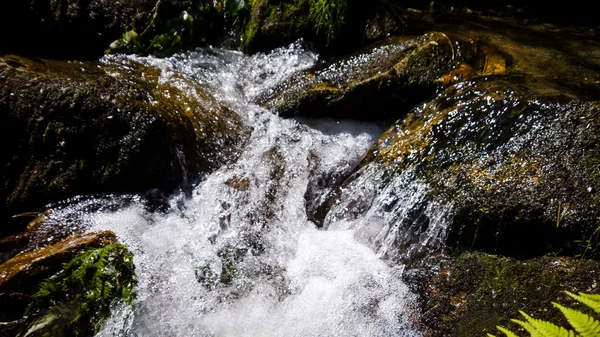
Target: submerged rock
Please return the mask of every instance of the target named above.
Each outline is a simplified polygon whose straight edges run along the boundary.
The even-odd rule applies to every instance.
[[[422,296],[422,314],[421,318],[424,336],[464,337],[479,336],[489,333],[495,333],[497,325],[516,327],[509,319],[519,317],[518,311],[522,310],[537,318],[561,323],[563,318],[560,311],[550,305],[552,301],[564,304],[573,303],[564,291],[598,293],[597,281],[600,276],[600,262],[593,260],[587,260],[559,257],[543,257],[524,261],[482,253],[462,253],[455,259],[444,262],[434,272],[423,274],[408,272],[408,283]]]
[[[298,74],[268,92],[258,99],[259,103],[285,117],[297,116],[351,118],[356,119],[383,119],[396,118],[431,96],[439,87],[478,76],[503,73],[506,68],[506,62],[501,55],[497,54],[490,48],[482,48],[471,41],[453,38],[443,33],[430,33],[415,39],[395,38],[382,45],[374,47],[368,51],[331,64],[323,69],[311,70]]]
[[[110,306],[121,300],[130,304],[135,296],[136,280],[133,271],[132,256],[123,245],[116,244],[114,233],[108,231],[73,236],[55,244],[19,254],[0,266],[0,304],[0,320],[4,322],[0,326],[0,334],[37,336],[50,335],[67,335],[90,336],[94,334],[106,318],[110,316]]]
[[[0,186],[0,215],[5,216],[34,210],[45,204],[79,194],[102,192],[140,192],[156,189],[167,193],[180,186],[188,187],[200,174],[212,171],[234,158],[248,135],[248,129],[235,112],[215,99],[199,84],[179,74],[167,65],[140,63],[127,58],[108,58],[100,62],[63,62],[7,56],[0,60],[0,139],[6,150],[0,156],[5,164],[0,169],[0,176],[3,182]],[[20,229],[1,228],[0,233],[14,232]]]
[[[366,239],[391,258],[415,257],[423,253],[439,253],[441,248],[464,247],[517,256],[536,256],[550,251],[568,254],[582,253],[586,246],[573,243],[589,239],[596,228],[600,182],[597,166],[600,103],[578,99],[576,92],[582,89],[545,80],[502,77],[459,83],[417,108],[385,133],[373,146],[363,160],[361,168],[339,189],[326,206],[329,210],[325,222],[326,226],[350,220],[362,227]]]

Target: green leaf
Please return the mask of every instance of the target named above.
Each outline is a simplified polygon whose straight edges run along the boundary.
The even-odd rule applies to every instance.
[[[508,337],[520,337],[514,333],[506,328],[505,328],[501,326],[497,326],[497,329],[503,333]]]
[[[555,307],[559,309],[567,319],[568,321],[579,334],[583,337],[596,337],[600,336],[600,323],[592,317],[580,311],[570,308],[565,307],[557,303],[552,303]]]
[[[597,313],[600,313],[600,295],[596,294],[591,294],[579,293],[579,295],[577,295],[567,291],[565,291],[565,293],[579,302],[589,307]]]
[[[243,0],[226,0],[225,3],[225,9],[227,13],[234,15],[238,13],[240,11],[245,7],[245,1]]]
[[[137,32],[133,30],[129,30],[123,34],[122,40],[123,40],[125,44],[129,44],[131,41],[135,40],[138,36]]]
[[[534,318],[522,311],[519,311],[524,318],[528,321],[526,322],[514,319],[512,321],[520,325],[531,334],[531,337],[574,337],[576,332],[567,330],[550,322]]]

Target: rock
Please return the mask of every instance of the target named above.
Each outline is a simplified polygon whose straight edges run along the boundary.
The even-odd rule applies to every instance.
[[[15,255],[24,250],[30,244],[32,236],[39,240],[40,236],[36,234],[37,229],[47,220],[46,215],[49,215],[50,210],[46,210],[43,212],[35,212],[25,213],[13,216],[13,220],[18,219],[25,218],[29,220],[24,231],[19,233],[0,238],[0,265]],[[43,238],[44,243],[48,243],[48,237]]]
[[[382,119],[397,118],[412,107],[430,97],[438,87],[474,77],[484,75],[503,73],[506,67],[504,59],[492,53],[491,49],[480,48],[472,42],[459,39],[451,39],[448,35],[441,33],[430,33],[415,39],[399,38],[393,39],[381,46],[373,47],[368,51],[334,63],[322,69],[314,69],[301,73],[278,86],[259,98],[259,103],[285,117],[297,116],[363,119]],[[486,62],[486,58],[495,57],[492,62]]]
[[[574,303],[563,291],[598,293],[597,281],[600,274],[600,263],[595,260],[586,260],[558,257],[542,257],[524,261],[482,253],[467,252],[454,259],[444,262],[431,273],[420,274],[413,271],[408,273],[408,283],[422,296],[422,311],[421,320],[424,336],[435,337],[483,336],[487,333],[496,333],[496,325],[508,326],[514,331],[517,326],[510,322],[510,318],[520,318],[518,311],[522,310],[538,319],[550,320],[554,322],[562,322],[562,315],[558,309],[552,307],[550,301],[566,304]]]
[[[125,57],[111,57],[99,62],[64,62],[7,56],[0,59],[0,139],[6,150],[0,156],[5,164],[0,169],[0,176],[3,182],[0,186],[0,215],[4,217],[37,209],[45,204],[79,194],[98,193],[135,193],[155,189],[167,194],[179,187],[187,187],[202,174],[209,172],[234,159],[249,132],[235,112],[217,101],[198,83],[179,74],[167,64],[140,63]],[[1,228],[0,236],[18,232],[21,228]]]
[[[267,0],[255,0],[250,2],[250,12],[248,20],[242,30],[242,45],[244,50],[249,52],[266,51],[293,42],[300,37],[302,33],[308,30],[309,19],[306,18],[309,10],[309,1],[305,0],[299,0],[283,1],[272,4]]]
[[[110,316],[110,306],[118,301],[131,303],[135,296],[135,287],[136,281],[133,271],[132,256],[123,245],[116,244],[115,234],[107,230],[106,232],[75,235],[55,244],[19,254],[0,266],[0,301],[2,305],[0,311],[0,333],[26,334],[30,336],[57,335],[79,335],[90,336],[95,334],[103,321]]]
[[[586,246],[573,244],[590,239],[596,229],[600,183],[597,166],[600,102],[578,98],[577,93],[581,88],[539,79],[500,77],[459,83],[446,90],[434,99],[416,108],[406,117],[382,135],[365,156],[360,168],[337,192],[324,207],[330,207],[324,222],[327,227],[339,221],[361,219],[358,223],[364,225],[366,240],[377,247],[383,255],[393,259],[413,259],[424,254],[438,254],[444,246],[447,252],[456,247],[472,248],[519,257],[534,257],[549,252],[568,254],[582,254]]]
[[[190,0],[181,1],[177,0],[133,0],[111,1],[96,0],[86,1],[66,1],[34,0],[30,1],[8,0],[0,3],[0,30],[6,33],[0,51],[45,57],[68,59],[98,59],[112,42],[120,38],[125,32],[137,28],[139,33],[150,40],[157,35],[172,33],[171,28],[177,31],[181,12],[186,11],[199,15],[197,8],[198,1]],[[195,29],[193,38],[184,41],[189,46],[195,46],[214,41],[222,34],[222,17],[212,5],[202,11],[202,18],[198,17],[194,24],[186,29]]]
[[[404,31],[403,8],[398,4],[387,1],[375,0],[366,5],[362,2],[347,0],[336,0],[327,2],[308,0],[254,0],[249,3],[247,17],[241,28],[242,42],[242,49],[247,52],[263,52],[292,43],[300,38],[305,39],[325,53],[339,55],[349,52],[357,48],[395,33],[400,33]]]

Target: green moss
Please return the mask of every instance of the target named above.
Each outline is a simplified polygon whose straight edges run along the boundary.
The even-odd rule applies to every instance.
[[[78,255],[65,265],[64,270],[43,282],[35,296],[35,301],[27,308],[27,314],[39,317],[29,328],[28,335],[37,336],[88,335],[95,334],[102,326],[104,322],[111,314],[111,306],[118,302],[131,304],[135,298],[135,287],[137,282],[134,273],[132,255],[122,244],[112,244],[103,248],[90,250]]]
[[[496,325],[510,325],[510,318],[516,318],[519,310],[523,310],[539,318],[556,322],[562,325],[566,323],[559,311],[551,310],[550,301],[565,302],[566,296],[563,291],[568,290],[573,292],[590,291],[596,288],[600,270],[600,263],[593,260],[580,260],[565,258],[546,257],[522,261],[509,258],[473,252],[464,253],[454,260],[444,263],[437,274],[431,278],[426,287],[429,296],[424,309],[423,321],[434,330],[432,336],[462,336],[467,337],[484,335],[486,332],[494,334]]]
[[[242,47],[248,51],[258,51],[267,50],[293,41],[301,37],[319,41],[323,40],[327,45],[337,37],[344,23],[344,16],[347,10],[347,0],[326,1],[322,0],[254,0],[250,3],[249,10],[250,14],[242,29],[243,42]]]

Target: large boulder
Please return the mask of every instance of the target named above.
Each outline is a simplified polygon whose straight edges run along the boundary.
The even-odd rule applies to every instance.
[[[456,258],[444,262],[432,271],[426,273],[410,271],[405,277],[412,289],[421,295],[422,306],[420,318],[423,335],[430,337],[461,337],[482,336],[488,333],[497,334],[496,325],[504,325],[516,331],[518,326],[510,321],[511,318],[520,318],[518,311],[522,310],[536,318],[552,321],[564,326],[561,312],[552,306],[550,301],[568,305],[573,302],[563,291],[594,293],[598,292],[597,281],[600,276],[600,263],[596,260],[585,260],[561,257],[543,257],[527,260],[518,260],[484,253],[466,252]]]
[[[214,170],[235,157],[248,134],[248,129],[235,112],[215,99],[199,84],[177,73],[166,63],[137,62],[125,57],[115,57],[89,63],[53,61],[7,56],[0,59],[0,139],[5,149],[0,156],[5,164],[0,169],[1,184],[0,189],[0,214],[3,218],[25,211],[33,211],[48,203],[79,194],[103,192],[142,192],[153,189],[168,193],[179,187],[187,187],[202,174]],[[0,234],[21,229],[9,227],[7,221],[0,230]]]
[[[115,234],[110,231],[73,236],[54,244],[33,250],[20,253],[0,266],[0,327],[0,335],[57,336],[91,336],[100,328],[103,321],[110,316],[111,306],[121,301],[131,303],[135,297],[135,289],[136,281],[131,253],[122,245],[116,244]]]
[[[462,80],[478,76],[503,73],[506,68],[506,60],[490,48],[480,47],[472,41],[449,37],[443,33],[430,33],[417,38],[393,38],[364,52],[333,63],[322,69],[318,67],[298,74],[263,95],[258,100],[260,104],[286,117],[297,116],[349,118],[356,119],[396,119],[401,114],[428,98],[440,87]]]
[[[413,258],[425,253],[440,252],[441,248],[463,247],[523,257],[539,255],[550,251],[571,254],[584,252],[585,244],[573,244],[590,238],[596,229],[600,194],[600,178],[598,171],[600,102],[576,95],[580,91],[590,93],[579,86],[573,87],[547,80],[501,77],[458,83],[416,109],[382,135],[365,156],[359,170],[336,191],[326,206],[324,226],[338,225],[349,219],[362,229],[365,239],[391,258]]]

